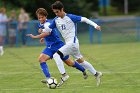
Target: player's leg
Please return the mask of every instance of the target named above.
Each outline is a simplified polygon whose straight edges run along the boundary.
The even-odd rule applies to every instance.
[[[71,54],[71,44],[69,45],[65,45],[60,48],[54,55],[60,56],[61,59],[65,60],[67,60],[63,58],[66,57],[66,56]],[[76,62],[70,61],[69,60],[69,64],[70,62],[72,63],[68,66],[76,67],[75,68],[83,72],[86,70],[80,65]]]
[[[78,43],[75,45],[74,46],[72,50],[74,50],[73,53],[73,57],[78,60],[76,60],[79,64],[80,62],[80,66],[81,64],[84,68],[89,70],[96,78],[97,82],[97,87],[100,83],[100,78],[102,75],[102,73],[101,72],[97,72],[93,66],[88,62],[83,59],[83,57],[80,52],[79,47],[79,43]]]
[[[80,52],[79,47],[79,43],[75,43],[75,45],[73,45],[72,51],[73,49],[73,54],[72,54],[74,58],[75,58],[78,63],[80,63],[80,65],[81,65],[85,68],[89,70],[91,73],[95,75],[96,73],[96,71],[94,67],[88,62],[84,60],[82,54]]]
[[[3,36],[0,36],[0,55],[2,56],[4,54],[3,45]]]
[[[66,73],[64,66],[64,64],[62,60],[59,55],[55,54],[53,55],[53,59],[54,59],[56,63],[60,73],[61,73],[62,77],[61,76],[60,81],[57,86],[60,87],[63,83],[69,79],[69,75],[67,74]]]
[[[95,77],[97,82],[97,86],[99,86],[100,82],[100,79],[102,75],[102,73],[95,70],[95,68],[88,62],[84,60],[83,59],[83,58],[79,59],[76,61],[79,62],[82,66],[90,71]]]
[[[53,55],[53,58],[55,61],[59,71],[62,75],[62,77],[64,73],[64,76],[66,72],[64,66],[63,62],[59,55]]]
[[[43,52],[44,54],[49,55],[52,60],[52,57],[55,61],[59,71],[61,74],[62,76],[61,79],[62,77],[65,82],[69,77],[69,74],[68,76],[65,70],[63,62],[59,55],[58,56],[53,54],[55,54],[55,51],[56,53],[58,49],[64,45],[63,42],[60,42],[56,44],[51,46],[51,48],[46,48]],[[46,81],[47,84],[47,80],[42,80],[45,81]],[[43,83],[45,83],[44,81]]]
[[[54,58],[54,59],[61,74],[63,78],[67,78],[68,80],[69,77],[66,73],[63,62],[60,57],[61,56],[57,56],[53,55],[55,53],[55,49],[51,48],[47,48],[43,50],[43,52],[44,56],[43,54],[44,58],[42,56],[42,61],[40,62],[44,62],[46,59],[46,61],[50,59],[51,57],[51,59]],[[44,83],[47,83],[47,80],[45,79],[40,82]],[[55,47],[56,47],[56,46],[55,45]],[[65,80],[66,82],[66,79]]]
[[[57,60],[59,59],[60,60],[62,59],[69,66],[73,67],[83,72],[84,77],[86,79],[89,76],[86,74],[85,69],[81,65],[79,65],[80,64],[69,59],[69,56],[65,56],[64,58],[62,55],[61,57],[63,57],[63,58],[60,58],[60,55],[59,55],[60,53],[58,54],[57,53],[54,54],[54,56],[57,56],[58,59]],[[61,86],[69,77],[68,75],[63,76],[60,81],[60,83],[58,84],[58,87]],[[60,51],[59,51],[60,52]],[[59,58],[60,58],[60,59]]]
[[[55,53],[54,56],[59,56],[57,58],[57,62],[59,58],[60,61],[61,59],[64,60],[64,61],[67,65],[75,68],[83,72],[85,72],[85,70],[80,64],[69,59],[69,57],[67,56],[64,57],[62,52],[58,51],[60,52]]]
[[[44,74],[45,75],[47,79],[51,77],[50,72],[49,74],[49,69],[46,63],[46,61],[50,59],[51,58],[47,55],[42,53],[41,55],[40,53],[39,59],[40,65]]]
[[[81,67],[79,63],[75,61],[72,61],[69,57],[69,59],[63,61],[69,66],[71,66],[81,71],[82,71],[84,78],[85,79],[87,79],[88,75],[86,74],[86,70],[82,67]]]
[[[80,62],[80,66],[81,65],[85,68],[89,70],[91,73],[95,75],[97,71],[95,69],[91,64],[83,59],[83,57],[76,60],[79,64]]]
[[[50,59],[53,55],[53,54],[50,48],[45,48],[40,55],[39,58],[40,65],[44,74],[46,77],[46,79],[40,81],[43,83],[47,83],[47,79],[51,77],[50,72],[49,74],[49,69],[46,63],[46,61]]]
[[[64,65],[64,64],[62,60],[59,55],[53,55],[53,59],[54,59],[58,68],[58,69],[62,76],[62,80],[63,78],[65,82],[69,77],[69,74],[68,76],[65,70]]]

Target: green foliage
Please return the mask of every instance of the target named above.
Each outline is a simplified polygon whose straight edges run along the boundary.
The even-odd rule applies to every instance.
[[[20,7],[18,8],[22,7],[26,9],[25,10],[29,13],[30,13],[33,18],[36,18],[35,12],[38,8],[42,7],[46,9],[47,9],[47,10],[49,14],[48,18],[53,18],[55,17],[54,13],[52,13],[51,7],[50,7],[52,3],[53,3],[57,0],[31,0],[33,1],[25,0],[2,0],[7,4],[5,5],[10,4],[10,6],[15,7]],[[91,16],[91,12],[93,11],[97,11],[98,7],[98,0],[94,0],[94,3],[93,0],[61,0],[63,3],[65,7],[66,12],[71,13],[78,14],[76,15],[81,15],[89,17]],[[8,5],[7,7],[9,7]]]
[[[128,0],[128,7],[130,8],[128,8],[130,12],[134,12],[139,10],[140,8],[139,3],[140,5],[140,0]],[[111,1],[111,5],[117,8],[119,10],[117,11],[123,12],[124,10],[124,0],[109,0]]]

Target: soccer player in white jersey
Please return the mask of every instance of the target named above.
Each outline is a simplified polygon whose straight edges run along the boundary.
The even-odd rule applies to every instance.
[[[46,47],[42,52],[39,57],[40,66],[41,66],[43,72],[46,77],[46,79],[41,81],[43,82],[41,83],[47,83],[47,78],[48,80],[51,76],[49,72],[49,69],[46,62],[47,61],[50,59],[54,58],[55,61],[59,70],[62,75],[61,81],[60,82],[58,86],[62,85],[64,81],[65,81],[70,77],[66,74],[62,60],[69,66],[73,67],[81,71],[82,72],[83,72],[84,77],[86,80],[87,76],[85,71],[85,67],[84,69],[81,65],[78,65],[80,64],[69,59],[69,56],[66,56],[62,58],[61,59],[59,55],[54,55],[54,53],[58,51],[58,49],[62,47],[64,44],[60,38],[58,36],[54,28],[53,30],[49,35],[46,33],[45,32],[35,36],[31,34],[27,34],[27,36],[30,36],[32,38],[44,38],[44,39],[46,46]],[[47,15],[48,15],[47,11],[43,8],[39,8],[38,10],[37,8],[36,14],[40,23],[39,24],[39,30],[41,30],[49,26],[51,22],[50,20],[47,20]]]
[[[60,32],[65,41],[65,45],[58,50],[54,55],[60,55],[61,59],[62,58],[67,55],[72,55],[76,60],[78,62],[85,68],[89,70],[95,77],[97,82],[97,87],[100,83],[100,79],[102,75],[102,73],[101,72],[97,72],[95,69],[89,62],[85,61],[83,57],[80,52],[79,47],[79,43],[78,39],[76,35],[76,25],[74,25],[78,22],[84,22],[94,27],[98,30],[100,31],[101,29],[102,28],[95,23],[85,17],[65,13],[63,4],[61,3],[63,2],[57,1],[51,5],[51,7],[56,16],[53,20],[53,21],[49,26],[48,28],[42,29],[44,30],[42,31],[47,33],[52,31],[52,29],[57,28]]]

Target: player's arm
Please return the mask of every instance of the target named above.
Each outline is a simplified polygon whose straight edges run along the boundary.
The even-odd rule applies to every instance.
[[[71,14],[67,15],[73,20],[71,21],[78,22],[84,22],[94,27],[98,30],[101,30],[101,27],[99,26],[94,22],[90,20],[85,17],[75,15]]]
[[[54,28],[56,28],[55,19],[57,18],[54,18],[49,26],[45,26],[45,28],[41,31],[44,32],[49,32],[53,31]]]
[[[49,26],[50,27],[47,26],[43,29],[39,29],[38,32],[41,33],[51,33],[51,32],[53,28]]]
[[[90,20],[85,17],[81,17],[81,22],[84,22],[94,27],[98,30],[101,31],[101,27],[94,22]]]
[[[44,38],[40,38],[40,43],[43,44],[44,42]]]
[[[25,35],[28,36],[34,39],[37,38],[43,38],[51,34],[49,33],[51,32],[44,32],[38,35],[29,34]]]

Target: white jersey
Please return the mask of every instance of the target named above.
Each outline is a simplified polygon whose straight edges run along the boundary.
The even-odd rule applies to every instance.
[[[49,32],[47,31],[51,32],[53,30],[51,29],[57,28],[60,32],[65,41],[66,44],[59,49],[59,50],[64,56],[69,55],[71,55],[76,59],[82,58],[82,56],[79,49],[79,43],[77,38],[77,34],[76,23],[79,22],[84,22],[93,26],[96,28],[98,25],[95,23],[84,17],[78,16],[71,14],[65,14],[65,16],[63,18],[59,17],[54,18],[52,22],[49,26],[48,28],[43,29],[43,32]]]
[[[66,45],[68,43],[78,43],[77,34],[76,23],[79,22],[86,22],[86,23],[91,25],[95,27],[98,26],[97,24],[84,17],[71,14],[65,14],[65,16],[63,18],[59,17],[55,17],[51,24],[50,25],[48,29],[45,29],[46,32],[51,31],[51,29],[57,28],[60,32],[65,41]]]
[[[66,43],[73,43],[78,42],[78,40],[76,36],[78,36],[76,34],[77,32],[76,27],[76,23],[81,21],[81,16],[77,16],[70,14],[66,14],[63,18],[59,17],[57,17],[54,19],[54,23],[56,23],[52,25],[55,25],[60,32]]]

